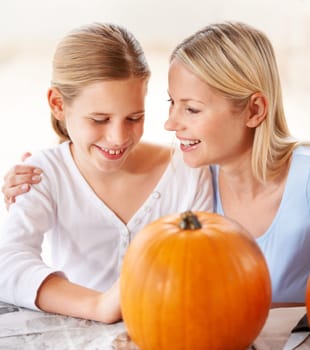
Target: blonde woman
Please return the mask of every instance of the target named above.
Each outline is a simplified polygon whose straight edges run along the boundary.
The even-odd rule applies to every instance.
[[[255,237],[267,260],[272,280],[274,305],[304,303],[306,282],[310,272],[310,148],[293,139],[288,129],[284,113],[280,81],[274,51],[270,42],[264,33],[244,23],[226,22],[207,26],[183,41],[173,52],[171,56],[169,72],[169,93],[171,101],[169,118],[165,125],[166,129],[173,131],[179,140],[185,163],[194,168],[211,165],[213,177],[214,193],[214,207],[217,212],[232,218],[239,222]]]

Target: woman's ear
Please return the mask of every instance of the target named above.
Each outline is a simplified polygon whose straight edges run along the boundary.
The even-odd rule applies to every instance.
[[[50,108],[52,113],[55,118],[56,119],[61,121],[64,120],[64,102],[63,98],[61,94],[57,88],[51,87],[53,88],[49,88],[47,93],[48,101]]]
[[[268,107],[268,103],[267,99],[262,93],[258,92],[251,95],[248,106],[249,110],[249,115],[247,123],[246,122],[247,127],[251,128],[255,128],[261,124],[263,122],[267,115]]]

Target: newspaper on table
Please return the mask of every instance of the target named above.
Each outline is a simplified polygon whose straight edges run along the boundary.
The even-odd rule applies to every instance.
[[[10,350],[25,349],[45,350],[49,349],[66,350],[70,349],[79,350],[99,350],[112,349],[111,345],[116,336],[125,331],[125,325],[121,322],[109,325],[98,322],[48,313],[31,310],[0,302],[0,349]]]

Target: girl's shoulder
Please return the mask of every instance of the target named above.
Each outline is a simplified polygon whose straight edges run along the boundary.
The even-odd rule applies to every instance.
[[[173,155],[173,151],[171,147],[165,146],[158,144],[153,143],[141,142],[139,145],[137,155],[138,160],[146,167],[150,168],[163,165],[167,165],[171,159]]]
[[[25,163],[28,164],[39,167],[43,169],[46,167],[54,166],[58,167],[62,163],[66,164],[71,155],[68,141],[64,143],[55,145],[54,145],[47,148],[43,149],[33,152],[31,156],[25,160]]]
[[[141,142],[139,146],[140,146],[140,150],[144,152],[149,152],[157,154],[157,153],[164,154],[171,153],[172,149],[172,148],[165,145],[155,143],[145,142]]]

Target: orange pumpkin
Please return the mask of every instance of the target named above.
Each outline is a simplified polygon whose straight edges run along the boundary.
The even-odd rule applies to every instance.
[[[306,305],[308,321],[308,322],[310,326],[310,274],[309,276],[306,289]]]
[[[271,302],[271,284],[268,269],[263,255],[255,241],[241,226],[225,217],[216,214],[204,212],[186,213],[165,216],[149,224],[136,236],[125,255],[120,280],[122,313],[129,335],[141,350],[213,350],[222,349],[245,350],[257,336],[266,320]]]

